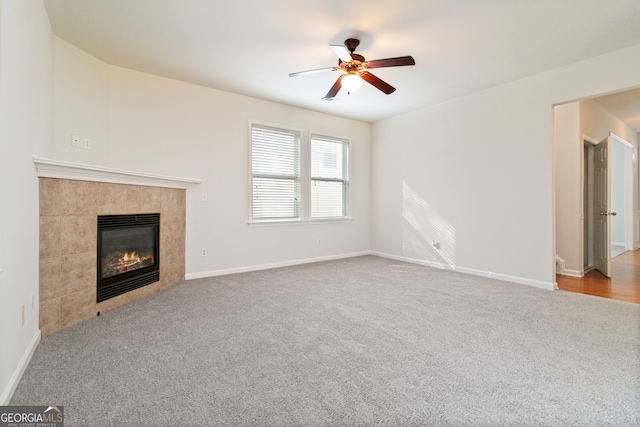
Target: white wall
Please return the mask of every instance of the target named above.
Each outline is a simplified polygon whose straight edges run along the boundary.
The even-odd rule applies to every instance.
[[[375,252],[398,258],[420,261],[482,275],[490,275],[550,289],[555,283],[554,191],[552,105],[640,85],[640,44],[631,47],[433,106],[378,122],[373,127],[372,175],[373,179],[372,245]],[[432,240],[440,241],[440,250],[434,250],[430,245]],[[610,67],[611,63],[627,65],[622,67]]]
[[[0,220],[0,274],[0,364],[0,405],[7,404],[39,339],[38,314],[38,184],[33,163],[33,153],[44,156],[51,155],[52,113],[52,33],[43,3],[39,1],[12,1],[2,0],[0,4],[0,124],[0,195],[1,199]],[[21,324],[21,308],[25,305],[25,324]],[[34,306],[32,310],[32,295],[34,299]]]
[[[605,138],[612,132],[621,138],[634,145],[636,145],[638,135],[634,132],[619,119],[614,116],[595,101],[591,99],[580,101],[580,114],[581,132],[598,142]]]
[[[56,37],[55,46],[55,159],[163,175],[200,178],[204,182],[187,190],[187,240],[186,271],[189,278],[369,252],[370,246],[370,124],[319,113],[202,87],[105,64]],[[251,120],[351,138],[352,198],[352,221],[270,226],[249,226],[249,186],[248,131]],[[91,138],[93,147],[89,150],[72,147],[70,141],[72,132]],[[208,257],[200,256],[200,248],[208,248]],[[207,192],[208,202],[201,202],[202,192]]]
[[[110,162],[108,154],[108,123],[109,118],[108,97],[108,67],[102,62],[54,36],[54,77],[55,85],[54,108],[54,158],[79,163],[89,163],[101,166],[108,166]],[[71,146],[71,134],[79,135],[81,148]],[[84,138],[91,138],[91,150],[84,149]]]
[[[580,132],[580,102],[573,102],[554,107],[555,175],[556,233],[556,253],[564,263],[562,273],[581,277],[583,269],[583,239],[581,215],[583,210],[581,195],[581,177],[582,173],[581,164],[583,153],[583,137]]]

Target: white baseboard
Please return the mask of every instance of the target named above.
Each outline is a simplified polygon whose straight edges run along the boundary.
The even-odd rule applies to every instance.
[[[568,269],[565,268],[565,263],[564,259],[556,255],[556,274],[564,275],[569,276],[581,278],[585,273],[586,272],[576,270]]]
[[[34,352],[38,345],[41,337],[40,330],[38,329],[33,337],[8,383],[0,398],[0,405],[5,406],[9,404],[14,393],[32,357]]]
[[[535,287],[547,290],[556,290],[556,284],[539,281],[513,276],[491,272],[468,268],[457,266],[445,265],[424,260],[405,257],[373,251],[372,254],[374,255],[406,262],[454,271],[466,274],[489,278]]]
[[[188,280],[254,271],[305,264],[317,262],[348,258],[367,255],[374,255],[382,257],[416,264],[425,265],[437,268],[443,268],[462,273],[500,280],[550,290],[556,290],[556,283],[549,283],[513,276],[473,269],[456,266],[443,265],[438,263],[432,263],[427,261],[373,251],[364,251],[360,252],[335,255],[323,257],[301,259],[282,262],[241,267],[186,274],[184,279]]]
[[[584,276],[585,272],[576,270],[567,269],[563,269],[560,273],[559,271],[558,274],[574,277],[580,278]]]
[[[305,264],[317,262],[348,258],[367,255],[371,255],[372,251],[362,251],[353,253],[341,254],[322,257],[310,258],[280,262],[276,263],[265,264],[218,270],[194,273],[187,273],[184,278],[187,280],[218,276],[232,274],[270,269]]]
[[[556,255],[555,259],[556,265],[556,274],[562,274],[565,268],[565,260],[557,255]]]

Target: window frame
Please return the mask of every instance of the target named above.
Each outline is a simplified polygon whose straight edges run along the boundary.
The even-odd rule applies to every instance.
[[[308,171],[309,175],[308,182],[309,186],[308,193],[308,209],[310,221],[326,221],[347,220],[351,218],[351,187],[350,183],[351,179],[351,140],[349,138],[328,134],[324,132],[314,132],[312,131],[308,133],[308,156],[309,162]],[[312,169],[313,165],[313,143],[314,137],[330,142],[340,143],[344,160],[342,169],[343,179],[331,178],[322,178],[320,177],[314,178]],[[335,182],[343,182],[343,205],[342,207],[343,215],[338,217],[326,216],[312,217],[313,208],[312,189],[314,181]]]
[[[288,127],[261,122],[251,121],[249,124],[248,138],[249,152],[248,160],[249,180],[249,223],[299,222],[303,217],[304,213],[302,190],[304,186],[303,168],[302,161],[302,150],[304,134],[303,130],[298,128]],[[253,143],[253,131],[254,127],[265,129],[271,129],[275,131],[286,132],[297,134],[298,139],[297,156],[298,169],[297,174],[297,202],[294,208],[297,212],[297,216],[293,217],[276,217],[254,218],[254,191],[253,154],[254,150]],[[283,175],[283,179],[289,179]]]
[[[248,183],[249,189],[248,196],[249,200],[248,225],[255,226],[287,225],[351,221],[351,172],[351,138],[332,134],[325,132],[306,130],[299,128],[254,120],[250,120],[248,124]],[[298,162],[299,168],[298,218],[253,218],[254,203],[253,180],[253,130],[254,126],[273,129],[277,131],[292,132],[299,133]],[[326,139],[342,141],[347,150],[346,173],[345,207],[344,207],[345,215],[340,217],[325,217],[311,218],[311,188],[312,184],[311,173],[312,152],[311,147],[311,141],[312,135]]]

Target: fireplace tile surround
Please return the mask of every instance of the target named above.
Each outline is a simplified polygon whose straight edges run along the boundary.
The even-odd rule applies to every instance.
[[[43,337],[93,317],[159,291],[184,280],[185,267],[186,190],[182,188],[170,188],[141,185],[44,177],[39,176],[40,229],[39,272],[40,331]],[[160,245],[160,281],[96,304],[97,215],[135,214],[139,213],[160,213],[161,220]]]

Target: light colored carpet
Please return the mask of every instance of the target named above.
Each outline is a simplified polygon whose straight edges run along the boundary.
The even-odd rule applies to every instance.
[[[65,405],[66,426],[289,426],[368,425],[499,426],[632,426],[640,423],[640,305],[557,291],[551,291],[369,256],[190,281],[42,339],[12,399],[12,405]]]

